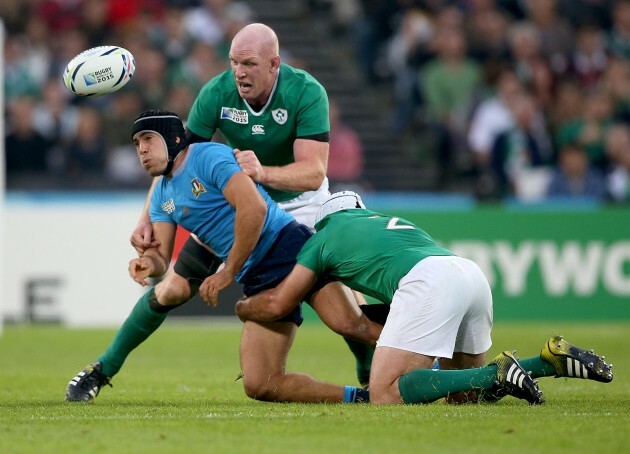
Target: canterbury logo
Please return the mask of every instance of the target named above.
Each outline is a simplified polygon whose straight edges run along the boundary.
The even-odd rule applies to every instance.
[[[263,125],[253,125],[252,128],[252,134],[265,134],[264,127]]]
[[[586,367],[579,361],[575,359],[571,358],[567,358],[567,374],[569,377],[584,378],[588,378],[588,371]]]

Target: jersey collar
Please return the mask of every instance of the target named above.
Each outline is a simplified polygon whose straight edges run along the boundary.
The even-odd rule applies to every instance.
[[[254,111],[246,100],[243,99],[244,102],[251,115],[257,117],[262,115],[266,110],[271,103],[276,90],[280,74],[281,66],[278,69],[277,75],[271,92],[267,102],[258,112]]]

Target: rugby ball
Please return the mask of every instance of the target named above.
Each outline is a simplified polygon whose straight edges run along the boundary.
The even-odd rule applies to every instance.
[[[79,96],[101,96],[115,92],[127,84],[135,72],[135,61],[133,55],[126,49],[116,46],[99,46],[85,51],[76,56],[67,64],[63,76],[64,85],[72,93]]]

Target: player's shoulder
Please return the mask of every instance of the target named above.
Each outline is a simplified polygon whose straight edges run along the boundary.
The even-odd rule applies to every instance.
[[[228,87],[234,88],[234,80],[232,71],[233,70],[229,69],[224,71],[212,78],[207,82],[203,86],[200,91],[200,96],[209,93],[220,93],[223,91],[216,91],[217,88],[221,89],[225,89]]]
[[[227,145],[217,142],[209,142],[201,142],[191,145],[191,150],[192,154],[197,160],[202,159],[209,157],[223,157],[228,156],[233,157],[233,149]]]
[[[313,76],[305,70],[296,68],[282,62],[280,69],[280,76],[283,81],[290,85],[307,89],[312,89],[323,90],[324,88],[322,84]]]

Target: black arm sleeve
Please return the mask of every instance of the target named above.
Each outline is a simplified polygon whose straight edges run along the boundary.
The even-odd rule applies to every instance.
[[[331,134],[328,132],[317,134],[305,136],[296,137],[299,139],[304,139],[317,141],[322,142],[330,142],[330,135]]]

